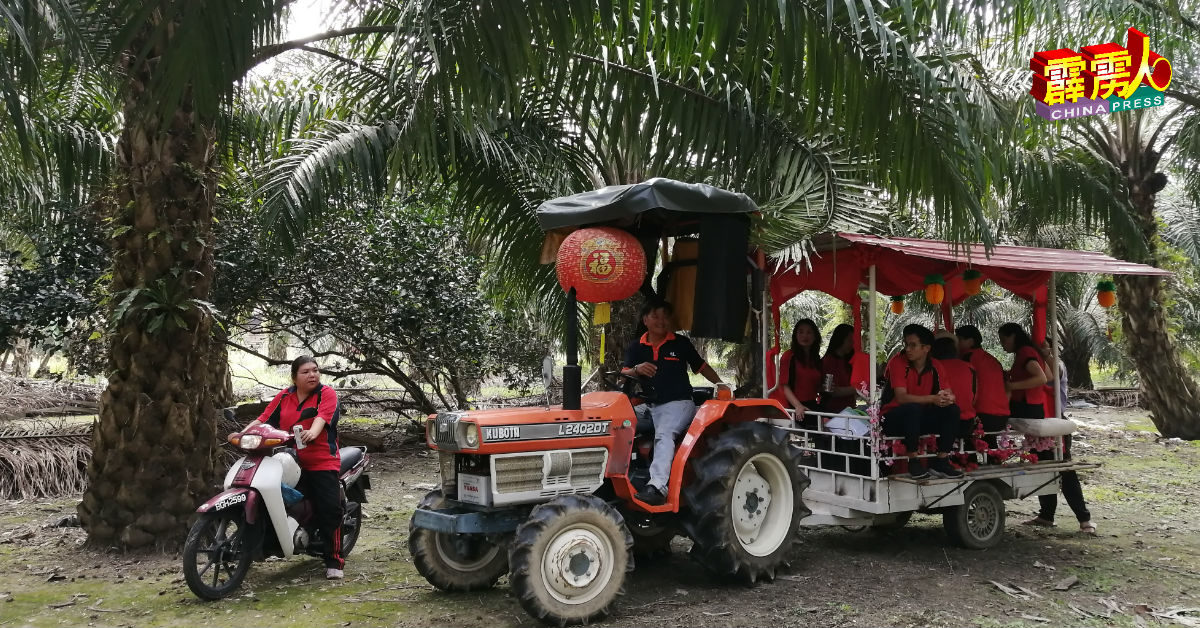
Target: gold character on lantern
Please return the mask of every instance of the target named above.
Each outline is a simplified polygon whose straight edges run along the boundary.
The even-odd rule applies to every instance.
[[[600,277],[607,277],[613,273],[612,255],[609,251],[603,250],[597,250],[591,254],[588,264],[588,270],[593,276]]]

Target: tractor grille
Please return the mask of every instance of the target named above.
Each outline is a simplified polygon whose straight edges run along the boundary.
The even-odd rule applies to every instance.
[[[608,450],[601,448],[576,450],[562,450],[516,454],[503,454],[492,456],[492,476],[494,484],[494,500],[496,505],[539,501],[546,498],[564,494],[593,492],[602,484],[607,461]]]
[[[463,413],[453,412],[444,412],[437,414],[432,427],[434,442],[440,450],[448,451],[452,452],[460,449],[456,436],[458,428],[458,422]]]

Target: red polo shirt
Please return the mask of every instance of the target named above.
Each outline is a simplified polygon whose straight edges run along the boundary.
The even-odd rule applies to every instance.
[[[889,363],[888,386],[892,389],[903,387],[909,395],[932,395],[948,385],[950,381],[942,362],[936,359],[928,358],[925,367],[922,371],[917,371],[906,359],[902,362],[894,360]],[[893,396],[890,402],[884,405],[881,411],[886,413],[902,404]]]
[[[1035,361],[1045,372],[1045,365],[1041,357],[1035,348],[1027,345],[1022,347],[1016,351],[1012,368],[1009,372],[1009,381],[1017,382],[1031,378],[1026,365],[1031,361]],[[1034,405],[1043,405],[1045,401],[1044,387],[1040,385],[1029,389],[1011,391],[1011,400]]]
[[[949,379],[948,388],[954,393],[961,420],[973,420],[976,416],[975,400],[977,385],[977,380],[975,371],[967,361],[956,359],[941,360],[940,362]]]
[[[793,354],[790,350],[786,350],[781,357],[780,370],[779,400],[786,400],[781,391],[791,382],[792,391],[800,402],[815,401],[818,397],[820,391],[823,375],[820,362],[814,365],[808,365],[803,363],[798,359],[793,360]],[[792,374],[793,366],[795,370],[794,377]]]
[[[975,409],[978,414],[1006,417],[1010,415],[1008,397],[1005,387],[1005,372],[999,361],[992,355],[980,348],[973,348],[962,355],[963,359],[968,361],[975,370],[977,379],[977,386],[975,402]]]
[[[301,468],[310,471],[340,471],[340,459],[336,428],[339,415],[337,394],[331,386],[320,385],[318,389],[313,391],[304,401],[300,402],[293,386],[278,393],[258,418],[259,421],[289,432],[299,422],[303,429],[310,429],[316,418],[299,421],[303,408],[317,408],[317,417],[325,419],[326,425],[317,438],[302,449],[296,450]]]

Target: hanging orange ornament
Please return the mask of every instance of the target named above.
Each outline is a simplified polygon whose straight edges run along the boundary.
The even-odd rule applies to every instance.
[[[1114,305],[1116,301],[1115,291],[1116,287],[1114,282],[1110,280],[1099,281],[1096,287],[1097,291],[1097,301],[1103,308],[1108,308]]]
[[[899,315],[903,313],[905,308],[904,303],[905,296],[901,295],[891,297],[891,302],[890,306],[891,310],[894,314]]]
[[[940,274],[931,274],[925,276],[925,296],[928,303],[936,305],[941,303],[944,298],[944,277]]]
[[[984,279],[982,273],[974,269],[967,269],[963,274],[963,292],[968,296],[973,296],[979,294]]]

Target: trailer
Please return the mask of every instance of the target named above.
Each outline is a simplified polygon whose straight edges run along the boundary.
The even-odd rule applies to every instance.
[[[958,478],[913,480],[904,473],[886,473],[904,458],[889,454],[894,437],[886,437],[871,428],[871,414],[811,412],[818,429],[801,429],[793,414],[790,421],[775,421],[776,427],[791,433],[806,456],[805,470],[811,482],[803,497],[811,513],[801,521],[801,526],[839,525],[854,529],[869,527],[884,529],[902,527],[914,512],[940,513],[949,538],[960,546],[982,550],[1001,541],[1005,522],[1005,501],[1058,493],[1063,473],[1094,468],[1099,464],[1063,459],[1063,438],[1074,426],[1061,418],[1061,410],[1055,402],[1052,420],[1013,420],[1006,430],[987,434],[1010,439],[1053,438],[1054,459],[982,465]],[[780,314],[781,305],[804,290],[820,290],[850,304],[854,312],[856,350],[861,351],[863,293],[868,303],[869,371],[865,403],[876,408],[881,396],[876,373],[878,355],[875,304],[876,294],[899,295],[921,290],[926,275],[939,274],[945,279],[945,294],[941,304],[941,327],[954,330],[953,307],[968,296],[963,288],[963,274],[969,270],[1033,302],[1033,337],[1037,343],[1047,340],[1047,329],[1057,329],[1057,315],[1053,297],[1057,272],[1165,275],[1169,272],[1149,266],[1127,262],[1094,252],[998,245],[990,248],[939,241],[840,233],[815,237],[808,258],[801,264],[777,264],[767,280],[770,299],[763,315],[769,312],[772,324],[763,325],[764,333],[774,332],[773,348],[764,353],[763,388],[769,395],[777,386]],[[1053,360],[1054,400],[1059,399],[1058,359]],[[1058,356],[1057,335],[1048,334],[1052,355]],[[979,455],[959,444],[959,454]],[[763,346],[772,344],[770,336],[763,336]],[[876,427],[881,420],[874,409]]]

